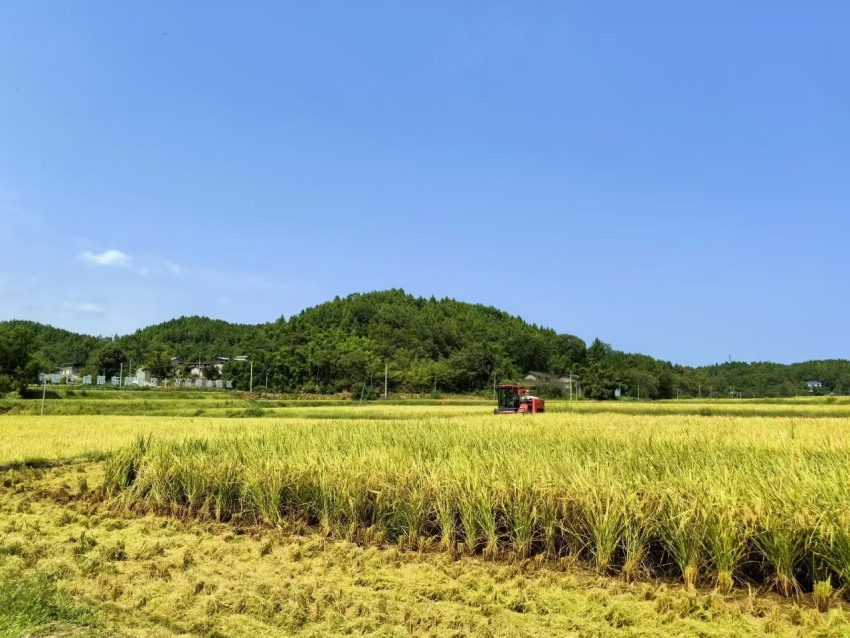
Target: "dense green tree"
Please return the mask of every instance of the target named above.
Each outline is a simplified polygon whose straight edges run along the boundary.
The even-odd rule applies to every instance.
[[[635,399],[654,399],[658,398],[659,386],[659,379],[650,372],[637,367],[625,370],[623,376],[623,381],[625,388],[625,395]]]
[[[608,344],[603,342],[597,337],[587,349],[586,357],[587,363],[592,366],[603,362],[610,357],[613,352],[612,347]]]
[[[125,373],[130,374],[129,367],[129,363],[122,347],[117,341],[113,341],[106,344],[93,354],[94,360],[94,367],[99,373],[110,377],[118,374],[123,367]]]
[[[15,325],[0,325],[0,394],[14,390],[23,391],[27,384],[36,380],[38,363],[35,357],[37,344],[35,332],[29,325]]]
[[[619,384],[614,369],[601,362],[596,362],[588,365],[582,372],[582,387],[583,391],[588,398],[599,400],[604,400],[613,399],[615,391]]]
[[[220,378],[221,374],[217,366],[213,364],[208,364],[203,366],[202,373],[204,379],[211,380],[216,380]]]
[[[141,359],[143,367],[145,367],[151,376],[160,379],[170,378],[175,376],[175,371],[172,365],[169,351],[166,346],[160,343],[156,343],[146,352],[142,353]]]

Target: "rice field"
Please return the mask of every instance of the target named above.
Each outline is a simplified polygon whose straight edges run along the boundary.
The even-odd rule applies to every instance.
[[[688,587],[715,587],[723,593],[744,584],[770,588],[787,597],[806,592],[827,600],[850,583],[850,423],[846,418],[745,417],[556,413],[524,418],[417,410],[394,416],[389,406],[382,418],[257,420],[196,422],[179,436],[139,428],[141,435],[109,458],[103,492],[135,509],[208,520],[257,523],[295,530],[310,530],[363,543],[396,543],[406,548],[433,549],[496,560],[579,563],[628,580],[659,576],[679,579]]]
[[[32,399],[0,415],[0,602],[0,634],[135,635],[350,635],[592,635],[743,635],[846,635],[845,601],[850,581],[850,422],[842,403],[807,399],[783,402],[548,403],[546,414],[525,417],[493,416],[491,402],[464,400],[373,403],[224,396],[149,397],[119,392],[54,398],[55,414],[32,416]]]
[[[43,413],[48,416],[72,415],[152,416],[231,418],[245,417],[292,418],[407,418],[412,412],[479,415],[487,412],[494,403],[489,396],[408,397],[361,403],[357,398],[338,395],[280,395],[254,396],[222,391],[181,391],[150,388],[123,390],[106,389],[84,390],[59,386],[48,390]],[[752,416],[801,418],[850,417],[850,396],[823,397],[805,396],[782,399],[691,399],[664,401],[584,401],[546,400],[547,411],[586,414],[666,415],[697,416]],[[39,392],[32,389],[34,399],[0,398],[0,415],[40,415],[42,408]]]

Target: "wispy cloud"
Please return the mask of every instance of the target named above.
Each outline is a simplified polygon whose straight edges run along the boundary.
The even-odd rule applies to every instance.
[[[67,302],[66,307],[81,313],[98,314],[105,313],[108,309],[101,304],[90,302]]]
[[[182,268],[178,265],[172,262],[166,262],[166,266],[173,274],[177,275],[181,273],[182,272]]]
[[[114,266],[129,267],[131,260],[130,256],[116,249],[110,249],[101,253],[97,253],[89,251],[83,251],[79,256],[81,260],[100,266]]]

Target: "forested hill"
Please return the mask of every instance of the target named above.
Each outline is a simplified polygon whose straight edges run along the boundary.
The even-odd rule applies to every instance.
[[[31,321],[13,320],[0,323],[0,357],[9,357],[9,350],[16,344],[31,350],[31,359],[43,366],[51,369],[68,362],[86,362],[99,349],[112,340],[110,338],[98,337],[78,333]]]
[[[230,357],[223,376],[247,388],[250,364],[231,360],[245,354],[253,361],[254,388],[282,391],[317,392],[370,389],[374,393],[382,389],[384,371],[387,366],[391,391],[434,391],[469,392],[486,388],[496,381],[520,380],[529,370],[538,373],[541,394],[556,394],[563,388],[556,383],[556,376],[571,373],[580,380],[584,396],[610,399],[617,387],[625,397],[666,398],[677,396],[728,396],[731,390],[749,396],[787,396],[807,392],[806,381],[816,379],[823,383],[818,392],[850,393],[850,362],[842,360],[785,365],[766,363],[732,363],[700,368],[678,366],[643,355],[622,353],[597,340],[588,349],[581,339],[526,322],[495,308],[447,299],[418,298],[397,290],[350,295],[307,309],[288,319],[257,325],[244,325],[198,317],[182,317],[116,338],[92,337],[26,321],[0,322],[0,388],[33,380],[38,371],[54,371],[61,363],[84,363],[84,373],[113,375],[121,368],[144,366],[159,378],[185,375],[186,368],[172,366],[172,359],[209,362],[216,357]]]
[[[30,322],[5,322],[0,329],[28,328],[33,334],[30,370],[52,370],[64,363],[77,362],[85,365],[84,373],[113,375],[122,366],[145,366],[160,378],[182,373],[170,366],[174,356],[185,362],[246,355],[253,361],[255,379],[273,389],[305,391],[335,391],[362,388],[364,381],[382,385],[386,364],[392,389],[418,391],[437,390],[466,392],[488,387],[496,376],[499,380],[518,378],[527,370],[565,372],[585,359],[585,345],[582,340],[528,323],[495,308],[447,299],[417,298],[400,290],[350,295],[307,309],[290,318],[259,325],[241,325],[199,317],[182,317],[113,339],[85,336]],[[247,365],[233,361],[226,366],[224,375],[240,382],[249,374]]]
[[[385,363],[389,366],[392,380],[399,387],[412,390],[426,390],[435,384],[444,390],[470,391],[486,387],[494,379],[513,379],[529,370],[564,372],[584,360],[585,343],[573,335],[558,335],[553,330],[537,326],[492,307],[463,303],[451,299],[417,298],[398,290],[345,297],[311,308],[274,327],[271,335],[280,343],[275,362],[279,370],[289,370],[289,384],[333,386],[343,379],[343,385],[356,389],[366,377],[382,375]]]

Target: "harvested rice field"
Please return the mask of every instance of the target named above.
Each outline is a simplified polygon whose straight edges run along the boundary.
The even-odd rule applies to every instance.
[[[299,405],[292,401],[258,417],[57,415],[44,417],[10,413],[0,416],[0,509],[0,604],[0,634],[159,635],[505,635],[846,635],[850,630],[844,611],[850,576],[850,423],[841,405],[785,403],[783,410],[801,409],[801,416],[764,416],[765,403],[749,417],[675,404],[641,404],[643,411],[595,411],[560,403],[541,416],[494,416],[487,405]]]

